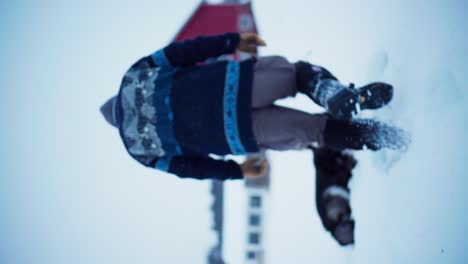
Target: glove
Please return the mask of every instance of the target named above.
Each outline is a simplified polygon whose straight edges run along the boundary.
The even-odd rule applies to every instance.
[[[243,162],[240,166],[243,173],[244,177],[251,178],[259,177],[264,175],[267,173],[269,165],[268,164],[267,160],[265,160],[258,158],[247,159],[244,163]]]
[[[249,33],[241,33],[240,36],[240,41],[237,47],[237,50],[249,53],[253,55],[257,54],[257,46],[266,46],[266,44],[264,40],[263,40],[255,33],[247,32]]]

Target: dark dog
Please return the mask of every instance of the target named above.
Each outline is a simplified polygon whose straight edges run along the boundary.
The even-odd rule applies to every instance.
[[[352,169],[356,166],[357,162],[351,155],[344,152],[325,148],[313,148],[314,156],[314,162],[316,170],[316,204],[319,215],[324,226],[338,242],[341,246],[354,244],[354,229],[355,223],[351,215],[351,210],[349,197],[350,193],[348,184],[352,176]]]

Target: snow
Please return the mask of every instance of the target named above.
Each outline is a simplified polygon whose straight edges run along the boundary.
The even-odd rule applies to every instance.
[[[205,263],[206,254],[216,239],[211,230],[209,183],[185,180],[143,168],[130,159],[121,146],[118,134],[101,118],[98,107],[115,92],[124,72],[139,57],[165,45],[199,2],[194,0],[174,3],[149,0],[115,1],[36,2],[25,0],[0,2],[0,45],[2,93],[0,97],[1,137],[0,165],[0,263],[126,263]],[[411,134],[412,142],[406,153],[391,151],[375,153],[366,151],[355,154],[359,161],[351,187],[351,199],[356,226],[356,246],[342,249],[322,227],[314,205],[314,171],[311,152],[270,152],[273,173],[265,242],[267,246],[267,263],[468,263],[465,236],[468,232],[467,158],[468,104],[468,30],[465,17],[466,1],[402,1],[318,1],[302,0],[278,1],[256,0],[253,4],[260,30],[268,45],[263,54],[281,54],[293,61],[301,59],[325,66],[345,83],[354,82],[358,86],[371,81],[387,81],[395,86],[395,98],[389,106],[376,112],[362,111],[359,117],[376,117],[402,127]],[[228,263],[243,263],[245,248],[245,192],[241,182],[229,182],[226,213],[225,256]],[[304,95],[281,103],[312,112],[322,111]]]
[[[358,117],[374,117],[402,127],[410,133],[412,142],[406,152],[387,150],[376,153],[369,151],[356,153],[359,163],[351,183],[351,198],[356,225],[356,246],[342,250],[322,228],[314,207],[314,173],[310,153],[270,153],[273,162],[272,189],[268,224],[269,240],[268,263],[310,263],[316,261],[330,263],[466,263],[468,259],[464,238],[468,232],[467,222],[468,196],[465,192],[468,181],[466,176],[468,139],[465,135],[468,128],[467,75],[468,71],[467,28],[462,9],[466,9],[466,4],[454,1],[436,2],[378,1],[362,3],[356,6],[336,1],[321,2],[308,9],[309,15],[305,17],[296,14],[300,1],[289,2],[293,7],[257,1],[256,5],[263,37],[271,44],[263,53],[284,54],[291,60],[300,59],[309,50],[308,60],[326,67],[345,83],[354,82],[359,86],[372,81],[387,81],[395,86],[395,98],[389,106],[376,112],[362,111]],[[287,100],[282,104],[313,112],[321,111],[303,97]],[[226,249],[230,263],[240,263],[243,255]],[[242,238],[235,240],[231,234],[232,243],[243,243]],[[308,21],[312,16],[315,22],[312,30]]]

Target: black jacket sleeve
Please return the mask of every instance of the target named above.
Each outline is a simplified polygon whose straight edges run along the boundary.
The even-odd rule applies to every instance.
[[[216,160],[206,156],[178,156],[172,158],[167,168],[167,172],[174,174],[181,178],[192,178],[201,180],[206,179],[228,180],[229,179],[243,179],[243,174],[241,168],[236,162],[231,160],[227,161],[221,160]]]
[[[163,52],[170,64],[175,67],[181,67],[193,65],[198,62],[202,62],[209,58],[217,57],[226,54],[234,53],[239,43],[240,39],[239,33],[224,33],[226,34],[211,36],[201,36],[194,39],[177,42],[172,43],[163,49]]]

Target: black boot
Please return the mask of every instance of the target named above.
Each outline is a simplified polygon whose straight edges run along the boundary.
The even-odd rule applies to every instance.
[[[310,98],[317,104],[326,108],[326,106],[319,99],[316,93],[316,88],[319,81],[327,79],[328,80],[337,80],[337,78],[333,75],[325,68],[302,61],[300,61],[295,63],[296,73],[296,83],[298,91],[306,95]]]
[[[335,117],[343,119],[349,119],[358,114],[361,110],[372,109],[377,109],[389,103],[393,96],[393,87],[390,85],[385,83],[375,82],[377,83],[372,83],[358,89],[354,89],[354,84],[351,84],[350,87],[342,89],[342,90],[328,100],[327,104],[327,108],[330,114],[331,114]]]
[[[404,130],[384,123],[369,119],[353,120],[343,120],[330,118],[327,122],[324,132],[325,147],[327,147],[338,150],[349,149],[361,150],[366,148],[374,151],[385,148],[397,150],[405,150],[407,147],[410,141],[409,135]]]
[[[336,77],[332,75],[329,71],[322,67],[304,62],[300,61],[295,63],[296,71],[296,79],[298,91],[305,94],[309,97],[316,103],[324,107],[333,117],[341,119],[349,119],[358,114],[360,110],[369,109],[377,109],[389,103],[393,96],[393,86],[383,83],[372,83],[356,90],[353,84],[346,86],[339,82]]]

